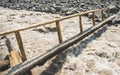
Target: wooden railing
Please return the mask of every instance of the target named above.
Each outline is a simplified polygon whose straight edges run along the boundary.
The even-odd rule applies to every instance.
[[[58,35],[59,43],[62,43],[64,41],[62,35],[61,29],[60,22],[61,21],[75,17],[79,17],[79,22],[80,32],[83,32],[82,20],[81,16],[86,15],[84,14],[92,13],[93,15],[92,22],[93,20],[93,25],[95,25],[95,13],[101,11],[101,14],[102,22],[105,18],[103,13],[105,9],[106,10],[108,11],[108,16],[109,14],[109,7],[106,7],[106,8],[94,10],[87,11],[72,15],[63,17],[58,19],[52,20],[44,23],[36,24],[32,26],[24,28],[14,30],[6,32],[2,32],[1,31],[0,36],[3,35],[5,35],[13,33],[15,33],[15,34],[18,44],[22,57],[23,62],[24,61],[27,60],[27,59],[24,48],[21,36],[20,32],[25,30],[37,27],[47,25],[52,23],[56,23],[56,26]]]

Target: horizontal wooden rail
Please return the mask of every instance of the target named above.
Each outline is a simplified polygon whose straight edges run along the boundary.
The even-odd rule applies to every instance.
[[[21,31],[33,28],[37,27],[42,26],[53,23],[57,21],[61,21],[67,19],[79,16],[90,13],[96,12],[107,9],[110,7],[105,7],[107,8],[93,10],[82,12],[77,14],[71,15],[57,19],[52,20],[44,23],[35,24],[31,26],[23,28],[10,31],[6,32],[1,32],[0,35],[3,35],[13,33],[20,31]]]
[[[97,25],[92,26],[92,27],[85,31],[71,38],[66,41],[65,41],[51,49],[42,55],[38,56],[24,62],[23,63],[12,68],[8,71],[7,75],[19,75],[21,72],[21,74],[30,70],[36,66],[38,65],[42,65],[47,61],[56,55],[59,54],[65,50],[69,47],[73,45],[87,36],[91,34],[100,28],[104,25],[109,22],[114,18],[116,17],[116,15],[112,15],[114,16],[111,16],[103,21]]]

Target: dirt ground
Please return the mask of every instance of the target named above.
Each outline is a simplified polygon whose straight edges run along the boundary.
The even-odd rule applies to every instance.
[[[75,45],[74,46],[69,48],[68,51],[65,52],[61,54],[53,59],[48,61],[45,65],[40,67],[38,66],[32,70],[33,74],[36,75],[120,75],[120,28],[120,24],[116,24],[118,25],[113,25],[107,26],[107,25],[88,37],[79,42]],[[32,59],[31,58],[43,53],[54,46],[59,43],[57,33],[55,28],[55,24],[52,24],[45,26],[22,31],[21,34],[23,40],[24,46],[26,53],[28,59]],[[53,19],[59,18],[63,16],[55,14],[36,12],[21,10],[13,10],[5,8],[0,7],[0,32],[4,32],[12,30],[26,27],[31,26],[37,23],[41,23],[49,21]],[[79,27],[79,21],[78,16],[74,18],[70,19],[60,22],[62,30],[63,40],[66,40],[71,37],[79,33],[80,32]],[[5,39],[1,39],[0,42],[0,61],[4,60],[5,57],[8,53],[5,43]],[[19,50],[14,34],[9,34],[11,35],[7,35],[7,36],[10,40],[12,44],[13,50]],[[82,17],[84,30],[92,26],[92,22],[85,17]]]

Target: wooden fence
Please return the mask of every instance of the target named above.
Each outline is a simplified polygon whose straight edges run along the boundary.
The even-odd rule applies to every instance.
[[[0,36],[3,35],[5,35],[13,33],[15,34],[19,48],[22,56],[22,61],[26,61],[27,59],[24,48],[21,35],[20,32],[25,30],[37,27],[47,25],[52,23],[56,23],[56,26],[58,35],[59,43],[62,43],[64,41],[62,37],[61,26],[60,25],[60,21],[61,21],[75,17],[79,17],[79,22],[80,32],[83,32],[82,20],[81,16],[86,15],[84,14],[92,13],[93,15],[92,19],[93,23],[94,26],[95,24],[95,13],[97,12],[101,12],[101,14],[102,22],[105,18],[104,15],[104,11],[108,11],[107,12],[109,16],[109,7],[105,7],[107,8],[93,10],[87,11],[72,15],[63,17],[58,19],[52,20],[44,23],[36,24],[32,26],[24,28],[14,30],[6,32],[2,32],[1,31]]]

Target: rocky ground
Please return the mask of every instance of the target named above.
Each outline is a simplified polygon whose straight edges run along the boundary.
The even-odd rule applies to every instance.
[[[38,66],[32,70],[33,74],[36,75],[120,75],[120,24],[120,17],[119,0],[115,6],[114,2],[115,4],[114,0],[107,3],[109,4],[111,2],[111,11],[112,9],[111,14],[117,13],[118,17],[112,21],[112,24],[104,26],[104,27],[97,31],[93,34],[79,42],[75,45],[71,47],[65,52],[61,54],[53,59],[48,61],[45,65],[40,67]],[[2,7],[0,7],[0,32],[4,32],[12,30],[26,27],[31,26],[37,23],[41,23],[49,21],[49,20],[58,18],[63,17],[58,14],[66,15],[70,15],[65,13],[72,11],[74,6],[75,8],[74,7],[75,12],[77,10],[79,12],[76,12],[72,13],[72,14],[76,13],[81,12],[81,10],[79,9],[83,9],[82,11],[83,11],[89,10],[91,10],[87,8],[90,6],[90,8],[95,9],[91,6],[87,4],[87,0],[86,2],[83,1],[83,7],[82,6],[82,2],[81,4],[79,0],[77,0],[73,2],[69,2],[69,0],[64,0],[66,2],[61,2],[54,0],[55,1],[50,0],[47,2],[48,0],[41,1],[39,0],[38,1],[39,2],[37,6],[44,4],[43,7],[44,11],[50,12],[51,13],[37,12],[42,10],[29,11],[25,11],[28,10],[33,10],[33,8],[38,9],[32,4],[37,4],[37,1],[32,2],[25,2],[25,0],[22,0],[18,2],[18,6],[16,8],[16,2],[10,2],[8,0],[0,1],[0,4]],[[25,50],[27,55],[27,59],[30,59],[35,56],[43,53],[47,50],[58,44],[58,39],[55,25],[54,23],[47,26],[40,27],[27,30],[21,32]],[[70,19],[60,22],[62,30],[63,40],[65,40],[75,35],[80,32],[79,27],[79,21],[78,16],[74,18]],[[5,36],[0,36],[0,61],[3,61],[8,53],[7,48],[5,43],[6,39]],[[11,42],[13,50],[19,50],[14,34],[9,34],[11,35],[6,35],[6,36]],[[92,24],[91,20],[86,17],[82,17],[83,22],[83,26],[84,30],[92,26]],[[32,8],[28,9],[27,6],[30,7],[28,6],[32,5]],[[53,12],[52,8],[54,8],[57,7]],[[57,11],[56,9],[58,8],[61,10]],[[66,11],[62,11],[63,9],[68,10]],[[82,8],[81,8],[77,9],[77,8],[78,6]],[[13,9],[20,9],[18,10],[11,10]],[[99,4],[100,6],[104,5],[103,4]],[[26,9],[26,10],[19,10],[21,9]],[[48,10],[49,6],[51,9]],[[93,2],[93,6],[94,5],[95,2]],[[77,6],[76,2],[79,5]],[[22,6],[22,4],[24,5],[26,6]],[[4,7],[8,7],[6,8],[2,8]],[[2,73],[0,73],[0,75],[2,75]],[[42,8],[37,7],[40,9]],[[52,12],[49,11],[52,10]],[[94,7],[97,8],[99,7]],[[7,9],[10,8],[12,9]],[[51,14],[54,13],[56,14]]]
[[[106,6],[111,6],[111,8],[118,9],[116,10],[120,9],[120,1],[118,0],[0,0],[0,6],[7,8],[15,9],[19,10],[23,9],[31,11],[37,11],[51,13],[64,15],[68,15],[78,13],[82,11],[90,10],[98,8],[102,8]],[[115,13],[118,11],[110,11]]]

